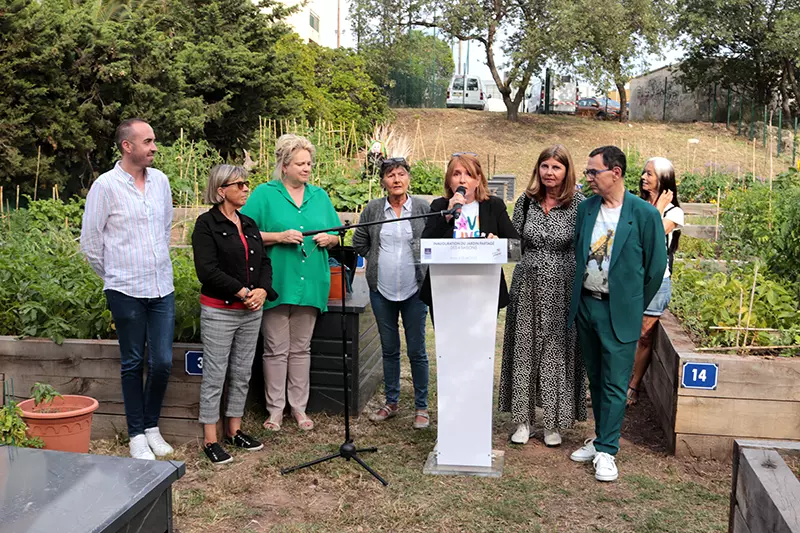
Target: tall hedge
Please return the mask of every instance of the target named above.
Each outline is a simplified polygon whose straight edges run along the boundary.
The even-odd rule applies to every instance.
[[[186,138],[205,139],[224,156],[242,154],[241,149],[252,145],[259,117],[315,119],[324,113],[329,120],[359,119],[359,128],[366,132],[371,121],[384,119],[388,109],[358,61],[347,51],[316,50],[296,39],[279,51],[277,43],[292,34],[290,28],[282,22],[288,11],[278,0],[164,0],[154,3],[124,1],[0,0],[0,185],[21,185],[22,193],[31,193],[38,167],[39,185],[43,190],[58,182],[66,194],[86,189],[94,177],[109,168],[114,157],[113,130],[122,119],[138,115],[152,123],[159,141],[172,142],[184,131]],[[318,94],[307,88],[297,91],[298,79],[310,79]],[[294,56],[302,56],[304,61],[289,61]]]

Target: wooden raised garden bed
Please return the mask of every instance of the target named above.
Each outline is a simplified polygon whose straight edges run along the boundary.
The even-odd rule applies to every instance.
[[[660,322],[654,343],[652,363],[644,379],[646,388],[666,435],[670,451],[679,456],[684,455],[730,460],[735,439],[768,439],[800,441],[800,358],[764,357],[698,353],[674,316],[667,311]],[[717,364],[718,380],[716,390],[687,389],[681,385],[683,368],[686,362]]]
[[[127,435],[120,379],[120,363],[118,343],[114,340],[96,340],[66,339],[61,346],[48,339],[31,339],[19,340],[15,337],[0,336],[0,373],[6,380],[13,379],[16,400],[26,399],[31,386],[37,381],[50,384],[62,394],[79,394],[96,398],[99,403],[92,426],[92,438],[112,438],[118,434]],[[358,415],[375,392],[382,379],[382,354],[377,327],[371,309],[365,280],[362,275],[356,278],[353,295],[348,295],[345,309],[347,328],[347,352],[350,372],[351,414]],[[312,340],[311,390],[308,411],[342,412],[344,399],[341,375],[341,305],[330,301],[329,312],[319,318]],[[173,347],[173,367],[162,409],[159,425],[163,434],[174,443],[188,442],[203,436],[198,421],[200,376],[187,375],[185,368],[185,353],[190,350],[202,350],[201,344],[175,343]],[[263,393],[256,389],[263,386],[260,353],[256,353],[250,396],[263,403]]]
[[[800,533],[800,482],[789,468],[779,453],[800,454],[800,443],[789,442],[736,440],[733,449],[733,463],[732,486],[730,502],[729,533]]]

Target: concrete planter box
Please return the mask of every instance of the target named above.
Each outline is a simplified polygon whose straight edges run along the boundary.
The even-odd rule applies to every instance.
[[[66,339],[61,346],[48,339],[19,339],[0,335],[0,374],[6,381],[13,378],[16,400],[27,399],[31,386],[38,381],[50,384],[63,394],[79,394],[94,398],[100,402],[92,423],[92,438],[112,438],[118,434],[127,434],[120,379],[120,360],[117,340]],[[376,323],[370,307],[366,280],[358,275],[354,285],[354,294],[348,295],[345,308],[347,328],[347,358],[350,370],[351,414],[358,416],[382,380],[382,354]],[[318,319],[312,340],[311,389],[309,411],[342,412],[344,396],[341,375],[341,304],[331,301],[328,312]],[[187,442],[203,436],[198,422],[200,377],[187,375],[185,371],[185,353],[189,350],[202,350],[202,344],[174,343],[173,348],[173,367],[162,409],[159,425],[163,434],[172,442]],[[264,403],[263,388],[261,356],[257,351],[251,383],[252,398]]]
[[[729,523],[729,533],[800,533],[800,482],[786,464],[778,451],[800,454],[800,443],[788,442],[735,440],[733,452],[733,468]]]
[[[674,316],[667,312],[660,322],[654,343],[652,363],[644,379],[647,391],[666,435],[670,451],[679,456],[686,455],[731,460],[734,439],[770,439],[800,441],[800,358],[765,358],[750,356],[699,353],[682,329]],[[681,386],[683,364],[687,362],[714,363],[718,364],[718,387],[714,390],[687,389]]]

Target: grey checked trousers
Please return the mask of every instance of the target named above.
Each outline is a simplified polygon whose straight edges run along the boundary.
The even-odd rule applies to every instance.
[[[243,416],[262,315],[262,311],[220,309],[201,305],[201,336],[203,347],[203,373],[200,392],[199,422],[203,424],[215,424],[219,419],[221,398],[226,375],[229,369],[228,393],[225,412],[226,417],[239,418]]]

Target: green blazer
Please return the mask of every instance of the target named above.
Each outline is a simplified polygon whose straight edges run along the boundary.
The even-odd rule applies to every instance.
[[[660,288],[667,263],[663,224],[656,208],[645,201],[626,191],[613,245],[609,268],[609,304],[613,331],[619,342],[626,343],[635,341],[640,337],[643,314],[647,306]],[[596,194],[580,204],[577,216],[575,242],[576,273],[574,279],[568,325],[572,324],[577,314],[594,225],[603,199]]]

